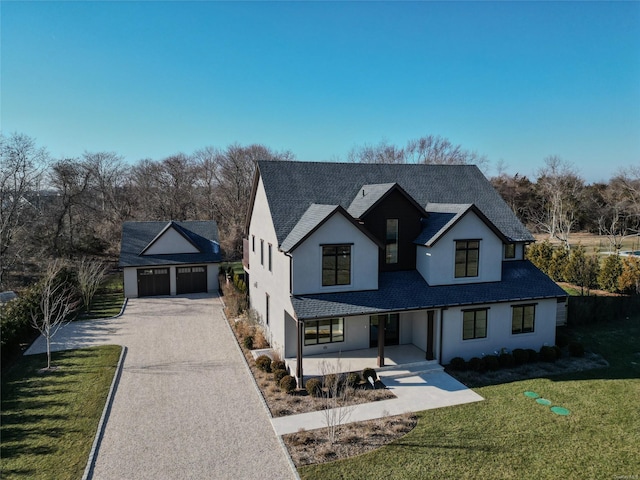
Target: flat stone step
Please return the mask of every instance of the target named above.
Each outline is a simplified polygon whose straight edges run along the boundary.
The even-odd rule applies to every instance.
[[[386,378],[399,378],[418,375],[419,374],[442,372],[445,369],[435,360],[433,361],[426,361],[400,365],[387,366],[376,369],[379,378],[383,380]]]

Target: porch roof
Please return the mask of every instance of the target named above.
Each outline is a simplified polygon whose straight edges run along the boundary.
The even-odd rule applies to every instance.
[[[383,272],[379,274],[379,290],[292,296],[292,302],[298,320],[308,320],[322,318],[377,314],[387,312],[396,312],[456,306],[563,297],[567,294],[548,277],[527,260],[502,262],[502,281],[470,284],[430,286],[417,271]]]

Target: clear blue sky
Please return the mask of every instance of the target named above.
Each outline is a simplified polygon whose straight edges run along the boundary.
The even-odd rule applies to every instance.
[[[640,163],[640,2],[501,2],[497,3],[381,2],[1,2],[1,126],[3,133],[25,132],[56,157],[81,155],[85,151],[115,151],[132,163],[142,158],[160,159],[177,152],[189,153],[206,146],[225,147],[232,143],[262,143],[271,148],[291,150],[299,160],[343,160],[354,145],[375,144],[384,139],[397,145],[426,134],[440,135],[488,157],[493,166],[504,160],[508,172],[532,175],[549,154],[573,163],[589,182],[609,179],[619,167]]]

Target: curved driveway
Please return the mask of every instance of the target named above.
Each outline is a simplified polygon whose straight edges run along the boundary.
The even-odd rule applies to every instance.
[[[58,348],[114,343],[128,347],[126,357],[91,478],[102,479],[285,479],[296,477],[287,456],[272,427],[269,417],[224,317],[220,300],[207,294],[176,297],[161,297],[130,300],[123,316],[117,319],[95,322],[77,322],[60,331],[55,340]]]

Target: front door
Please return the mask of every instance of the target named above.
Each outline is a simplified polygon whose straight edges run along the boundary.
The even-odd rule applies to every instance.
[[[378,347],[378,332],[379,326],[384,324],[385,328],[385,346],[395,345],[399,345],[399,314],[390,314],[386,315],[375,315],[370,317],[370,348],[374,348]]]

